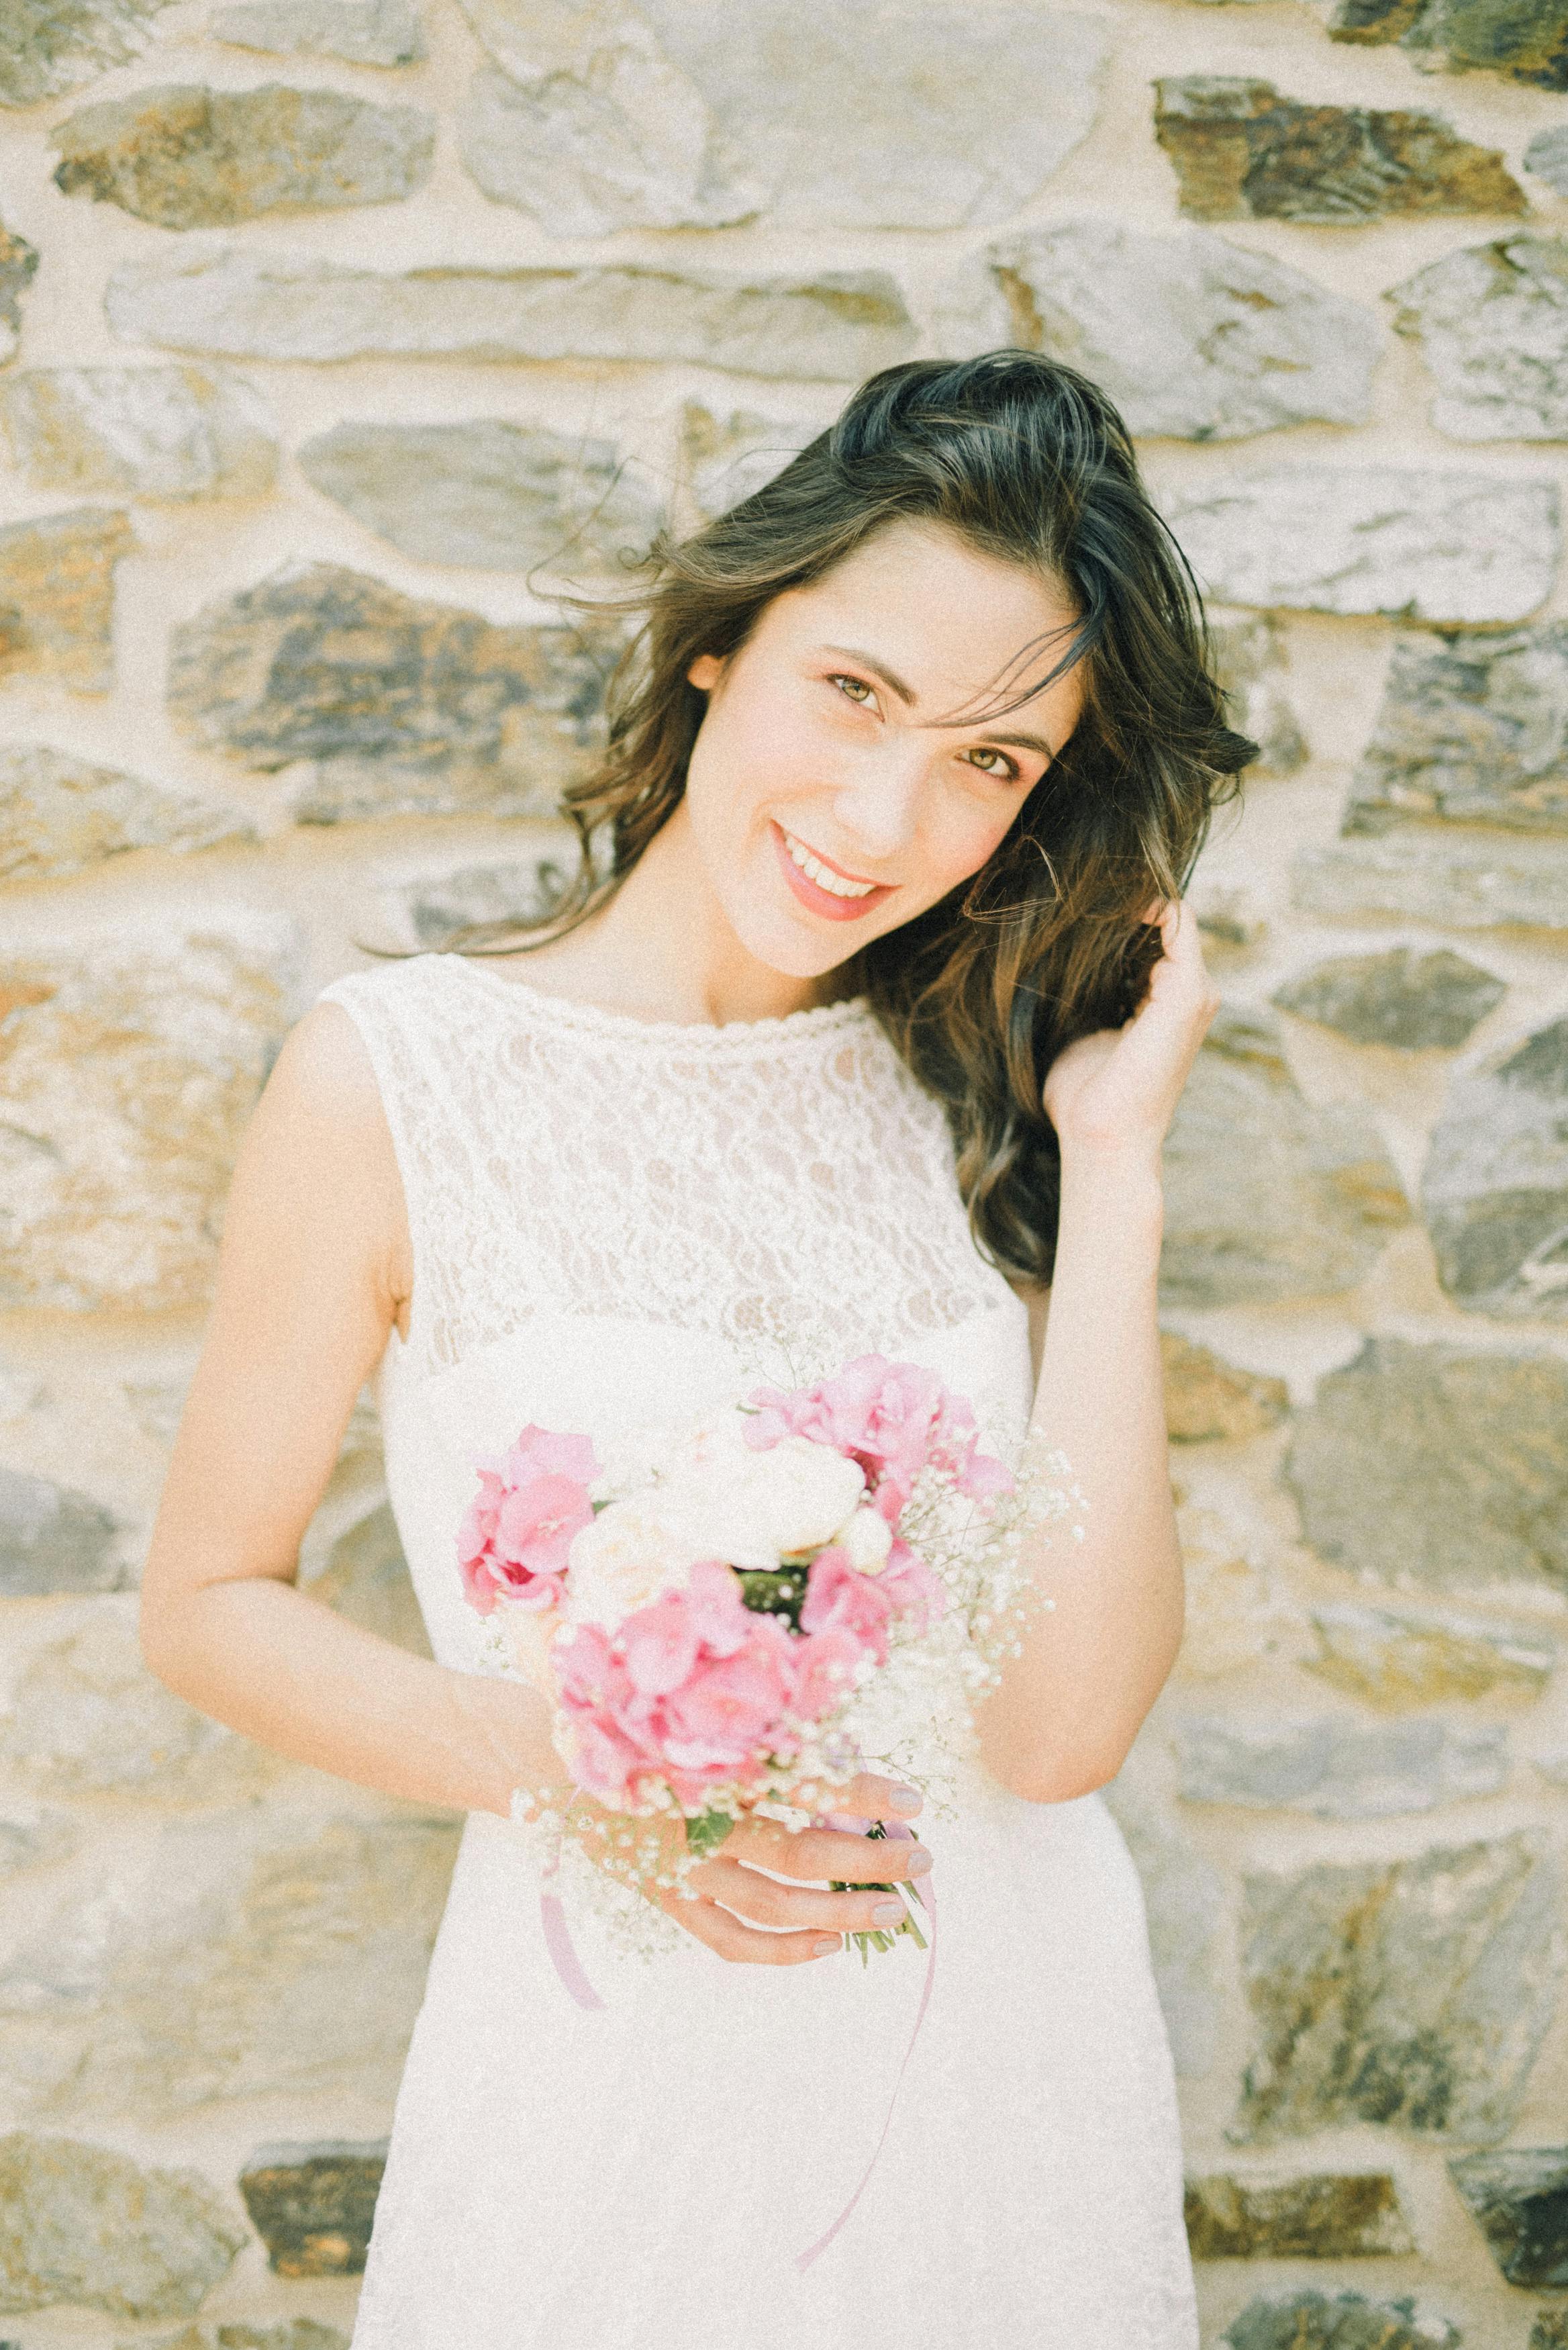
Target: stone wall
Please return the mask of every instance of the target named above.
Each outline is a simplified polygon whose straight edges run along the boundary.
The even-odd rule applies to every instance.
[[[1168,1278],[1171,1410],[1192,1603],[1182,1663],[1112,1795],[1140,1864],[1184,2094],[1192,2233],[1210,2345],[1551,2350],[1568,2342],[1568,2034],[1561,1873],[1568,1773],[1568,603],[1558,552],[1568,400],[1568,9],[1560,0],[1162,0],[836,8],[767,0],[3,0],[0,16],[0,2328],[24,2349],[342,2350],[392,2098],[452,1848],[455,1825],[280,1762],[184,1710],[139,1668],[133,1586],[202,1317],[232,1153],[282,1033],[365,941],[428,944],[452,918],[532,903],[561,857],[551,797],[593,747],[606,641],[562,626],[550,567],[607,574],[663,509],[691,520],[760,479],[878,364],[1018,338],[1070,358],[1109,385],[1214,601],[1237,702],[1264,754],[1194,885],[1227,999],[1173,1136]],[[360,1619],[419,1642],[365,1409],[310,1534],[303,1572]]]

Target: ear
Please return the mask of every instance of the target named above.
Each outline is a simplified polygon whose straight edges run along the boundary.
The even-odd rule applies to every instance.
[[[688,681],[701,691],[711,692],[717,684],[722,672],[723,664],[719,657],[709,654],[697,657],[687,671]]]

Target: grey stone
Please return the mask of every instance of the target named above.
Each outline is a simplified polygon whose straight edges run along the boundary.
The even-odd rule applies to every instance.
[[[1258,745],[1259,756],[1247,768],[1249,782],[1293,774],[1304,764],[1309,754],[1297,717],[1282,688],[1285,662],[1282,634],[1276,623],[1264,614],[1229,619],[1210,618],[1210,629],[1217,678],[1232,702],[1237,728]]]
[[[1428,835],[1411,830],[1387,840],[1348,842],[1299,851],[1292,865],[1292,899],[1298,910],[1330,915],[1414,919],[1463,931],[1500,928],[1568,930],[1568,844],[1543,839],[1526,841]]]
[[[1196,2078],[1209,2072],[1215,2057],[1219,2021],[1213,1945],[1225,1899],[1220,1879],[1186,1835],[1169,1823],[1148,1794],[1134,1762],[1107,1784],[1103,1792],[1137,1869],[1144,1894],[1154,1974],[1177,2073]]]
[[[1220,2338],[1220,2350],[1461,2350],[1462,2337],[1457,2326],[1438,2314],[1419,2307],[1412,2297],[1376,2302],[1351,2291],[1329,2297],[1312,2289],[1297,2288],[1252,2299]]]
[[[248,2159],[237,2183],[251,2220],[267,2247],[270,2267],[280,2275],[292,2278],[362,2273],[388,2148],[385,2141],[369,2143],[330,2141],[313,2144],[276,2144],[258,2147]]]
[[[313,1596],[353,1622],[403,1648],[428,1658],[431,1652],[389,1504],[382,1502],[346,1530],[333,1544],[320,1574],[306,1584]]]
[[[1085,372],[1112,396],[1134,435],[1228,440],[1305,421],[1363,422],[1369,412],[1371,376],[1384,341],[1379,324],[1364,306],[1334,294],[1283,263],[1191,227],[1166,237],[1141,234],[1111,219],[1067,223],[990,249],[991,266],[1012,307],[1014,340]]]
[[[408,885],[401,897],[416,941],[421,949],[442,950],[451,943],[455,934],[472,926],[520,921],[529,925],[552,909],[567,884],[576,861],[564,852],[496,863],[470,866]]]
[[[0,365],[13,357],[18,345],[21,323],[21,297],[37,269],[39,257],[36,247],[0,224]],[[4,103],[4,60],[0,58],[0,103]]]
[[[1458,2192],[1480,2225],[1501,2272],[1511,2286],[1551,2289],[1568,2286],[1568,2145],[1552,2147],[1510,2150],[1450,2158],[1447,2167]]]
[[[0,1817],[0,1883],[34,1868],[50,1866],[72,1855],[79,1847],[79,1828],[63,1814],[45,1814],[27,1818]]]
[[[1568,125],[1561,125],[1537,133],[1526,148],[1523,160],[1526,169],[1543,180],[1556,193],[1568,195]]]
[[[349,2350],[348,2338],[337,2329],[305,2317],[268,2325],[254,2325],[243,2324],[190,2324],[176,2334],[151,2342],[144,2336],[118,2345],[118,2350]]]
[[[113,567],[135,543],[124,513],[85,506],[0,528],[0,680],[28,671],[52,675],[80,691],[105,692],[112,687]]]
[[[1296,1811],[1319,1818],[1370,1819],[1426,1811],[1446,1803],[1500,1792],[1509,1774],[1508,1731],[1498,1723],[1454,1727],[1428,1716],[1396,1724],[1365,1725],[1349,1717],[1325,1715],[1294,1721],[1189,1717],[1178,1726],[1176,1740],[1179,1794],[1188,1802]]]
[[[1501,1050],[1455,1079],[1432,1136],[1422,1180],[1422,1209],[1434,1245],[1441,1284],[1457,1302],[1476,1310],[1568,1320],[1568,1018]]]
[[[1390,290],[1396,330],[1419,342],[1426,363],[1440,390],[1430,410],[1431,423],[1453,439],[1470,442],[1501,440],[1550,441],[1568,438],[1568,238],[1521,234],[1486,245],[1451,252]]]
[[[1242,1979],[1257,2030],[1257,2048],[1246,2068],[1232,2137],[1265,2142],[1356,2122],[1394,2126],[1420,2136],[1491,2145],[1513,2129],[1533,2062],[1553,2014],[1563,1963],[1560,1872],[1539,1838],[1523,1833],[1399,1859],[1311,1867],[1293,1875],[1246,1877],[1240,1929]]]
[[[140,55],[149,43],[151,21],[171,0],[6,0],[4,39],[0,46],[0,103],[21,107],[69,89]]]
[[[106,2147],[69,2137],[34,2136],[16,2130],[0,2139],[0,2312],[10,2314],[44,2309],[63,2303],[99,2309],[121,2319],[152,2319],[190,2314],[230,2268],[246,2240],[212,2189],[192,2170],[148,2168]]]
[[[0,962],[0,1006],[8,1050],[0,1064],[0,1305],[69,1311],[192,1311],[208,1302],[223,1204],[241,1135],[288,1022],[297,943],[289,930],[260,917],[244,927],[175,934],[159,948],[104,937],[86,958],[64,954]]]
[[[1568,0],[1532,0],[1522,7],[1514,0],[1339,0],[1330,24],[1331,38],[1365,45],[1400,42],[1422,66],[1460,72],[1478,68],[1495,70],[1521,81],[1551,89],[1568,89]]]
[[[1396,1337],[1369,1338],[1351,1364],[1321,1378],[1313,1407],[1300,1416],[1283,1474],[1301,1504],[1307,1539],[1325,1557],[1362,1575],[1401,1586],[1442,1589],[1510,1583],[1542,1584],[1568,1591],[1568,1458],[1561,1440],[1568,1419],[1568,1362],[1545,1353],[1515,1355],[1441,1343],[1416,1345]]]
[[[1542,2307],[1536,2314],[1525,2350],[1568,2350],[1568,2307],[1560,2303]]]
[[[390,274],[230,251],[126,265],[111,278],[106,300],[111,325],[125,338],[192,351],[326,361],[369,355],[464,357],[482,359],[686,360],[742,373],[852,381],[911,355],[916,333],[898,286],[884,271],[833,272],[756,279],[648,266],[502,268],[442,266]]]
[[[698,403],[688,403],[683,413],[683,450],[692,499],[703,516],[710,519],[726,512],[771,481],[819,433],[820,426],[802,419],[774,419],[750,410],[732,411],[722,418]]]
[[[305,444],[298,452],[302,469],[314,486],[408,555],[425,561],[524,572],[541,567],[563,572],[644,554],[662,517],[661,502],[643,469],[619,460],[613,444],[485,418],[449,424],[420,425],[344,422]]]
[[[57,1593],[107,1591],[123,1587],[127,1575],[116,1553],[117,1523],[111,1513],[87,1495],[41,1478],[0,1468],[0,1596],[40,1596]]]
[[[1407,1050],[1457,1049],[1506,995],[1506,984],[1473,963],[1444,949],[1421,953],[1405,946],[1378,953],[1326,959],[1275,991],[1272,999],[1276,1005],[1361,1044],[1375,1044]]]
[[[1527,209],[1527,199],[1503,165],[1501,155],[1459,137],[1440,117],[1426,113],[1298,102],[1262,79],[1215,75],[1157,80],[1156,133],[1176,170],[1183,211],[1199,219],[1271,218],[1338,225],[1390,216],[1468,213],[1514,214]]]
[[[1318,1645],[1317,1655],[1303,1659],[1309,1669],[1348,1693],[1389,1711],[1406,1711],[1457,1698],[1468,1700],[1494,1694],[1534,1698],[1543,1693],[1557,1662],[1557,1646],[1543,1634],[1491,1625],[1484,1620],[1405,1610],[1397,1613],[1349,1602],[1319,1604],[1310,1613]]]
[[[1266,937],[1269,926],[1266,900],[1252,883],[1203,872],[1201,867],[1190,883],[1187,899],[1196,913],[1199,929],[1206,941],[1225,948],[1250,951]]]
[[[280,1807],[246,1805],[153,1820],[147,1837],[118,1839],[99,1860],[90,1905],[74,1889],[0,1961],[0,2083],[12,2110],[30,2119],[131,2112],[144,2129],[213,2105],[265,2097],[390,2101],[403,2064],[462,1823],[403,1811],[387,1819],[348,1816],[323,1823]]]
[[[717,0],[652,0],[587,12],[563,0],[464,0],[468,15],[502,69],[479,76],[462,130],[465,162],[488,194],[531,210],[553,235],[595,236],[627,227],[717,226],[760,213],[783,226],[947,228],[1007,219],[1027,203],[1093,124],[1107,37],[1096,18],[1054,14],[1048,24],[1025,6],[873,8],[849,21],[790,0],[753,0],[739,12]],[[999,76],[1030,88],[1033,101],[1004,140],[993,135]]]
[[[1224,2173],[1186,2179],[1185,2217],[1189,2247],[1195,2259],[1378,2257],[1408,2253],[1417,2250],[1392,2177],[1385,2172],[1345,2174],[1320,2172],[1275,2180]]]
[[[318,564],[280,572],[180,625],[171,638],[168,703],[176,724],[203,746],[223,751],[255,771],[305,766],[292,806],[299,822],[325,824],[405,813],[546,814],[599,741],[602,690],[612,650],[601,634],[567,627],[496,626],[459,607],[416,601],[376,579],[336,566]]]
[[[256,828],[241,812],[192,799],[135,776],[99,767],[41,744],[0,744],[0,882],[42,879],[81,871],[116,856],[149,847],[192,851],[223,842],[255,842]]]
[[[1160,1333],[1167,1428],[1172,1440],[1185,1442],[1218,1440],[1247,1440],[1277,1424],[1288,1409],[1288,1393],[1284,1380],[1248,1372],[1224,1360],[1215,1351],[1168,1330]]]
[[[190,84],[144,88],[130,98],[88,105],[58,124],[52,138],[63,159],[53,176],[62,192],[112,203],[138,217],[174,230],[227,225],[271,212],[379,203],[408,196],[428,178],[433,151],[434,119],[418,109],[381,107],[332,91],[273,84],[234,92]]]
[[[237,4],[215,8],[210,22],[211,36],[223,42],[265,53],[326,56],[372,66],[393,67],[420,62],[427,53],[415,0],[237,0]]]
[[[1353,615],[1385,614],[1438,623],[1518,621],[1527,617],[1552,590],[1560,547],[1557,492],[1549,482],[1418,469],[1301,465],[1228,477],[1169,501],[1166,516],[1208,593],[1224,602]]]
[[[1396,642],[1376,727],[1358,766],[1341,827],[1345,834],[1380,834],[1409,822],[1479,822],[1519,831],[1568,834],[1568,623],[1550,622],[1532,629],[1401,636]]]
[[[249,387],[233,377],[188,365],[30,369],[0,382],[0,409],[19,467],[34,486],[83,494],[161,499],[263,494],[273,486],[276,470],[277,437],[265,409]]]
[[[1162,1278],[1166,1295],[1175,1304],[1211,1305],[1332,1294],[1353,1285],[1369,1270],[1392,1232],[1409,1222],[1409,1207],[1370,1112],[1347,1105],[1319,1108],[1305,1101],[1287,1069],[1278,1020],[1269,1012],[1228,1005],[1215,1020],[1179,1107],[1165,1152],[1167,1199]]]

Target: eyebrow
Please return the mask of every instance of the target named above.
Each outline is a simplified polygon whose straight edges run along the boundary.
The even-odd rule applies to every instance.
[[[911,688],[886,665],[862,650],[830,643],[822,649],[827,652],[839,654],[869,671],[908,706],[913,707],[918,699]],[[1002,746],[1021,748],[1035,752],[1052,761],[1058,755],[1054,746],[1042,737],[1030,733],[992,733],[980,726],[975,731],[984,733],[986,741]],[[933,723],[961,727],[965,723],[961,720]]]

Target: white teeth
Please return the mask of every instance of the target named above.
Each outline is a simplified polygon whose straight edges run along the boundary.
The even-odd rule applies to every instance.
[[[799,868],[820,887],[838,897],[855,898],[866,896],[877,885],[872,883],[852,881],[825,867],[805,846],[786,831],[784,835],[790,856]]]

